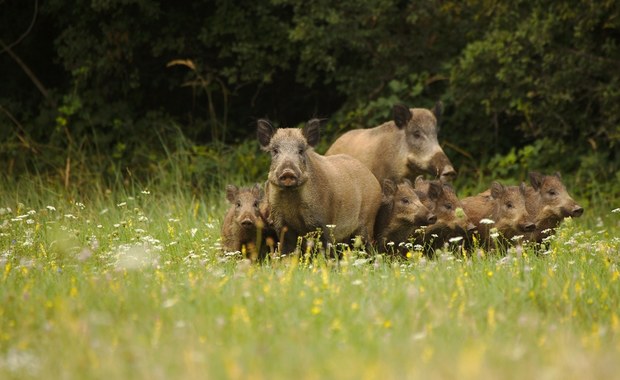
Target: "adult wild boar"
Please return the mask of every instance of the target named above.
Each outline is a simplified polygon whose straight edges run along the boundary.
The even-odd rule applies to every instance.
[[[394,105],[393,110],[393,120],[376,127],[368,129],[359,129],[348,131],[336,140],[326,153],[327,156],[344,153],[356,158],[369,168],[381,183],[385,179],[399,180],[405,178],[413,182],[419,174],[428,173],[449,181],[455,177],[456,173],[450,161],[438,143],[437,136],[438,129],[437,125],[443,106],[439,101],[432,110],[417,108],[410,109],[403,105]]]
[[[312,150],[319,140],[320,123],[318,119],[311,119],[303,129],[293,128],[274,128],[269,121],[261,119],[257,124],[257,135],[262,149],[271,153],[271,167],[268,175],[269,191],[270,217],[281,239],[280,253],[290,253],[295,250],[298,237],[302,237],[308,233],[320,230],[322,244],[326,248],[328,242],[347,242],[356,235],[360,235],[367,243],[373,238],[375,216],[381,202],[381,187],[368,168],[350,156],[344,155],[323,156]]]
[[[267,207],[260,185],[256,184],[252,188],[245,187],[239,188],[234,185],[228,185],[226,189],[226,197],[231,205],[226,214],[222,224],[221,235],[222,247],[225,252],[245,251],[247,257],[254,261],[264,259],[269,250],[274,251],[276,237],[274,232],[267,221]]]
[[[415,180],[415,191],[424,205],[437,216],[437,221],[426,228],[423,234],[417,237],[416,242],[430,248],[440,248],[450,239],[456,237],[466,237],[475,231],[476,227],[470,220],[464,211],[463,206],[456,194],[452,186],[439,180],[427,180],[420,176]]]
[[[529,177],[531,186],[526,187],[526,205],[528,212],[535,217],[536,230],[526,236],[532,241],[541,242],[546,237],[554,233],[556,228],[565,217],[578,217],[582,215],[584,210],[580,205],[576,203],[568,193],[562,181],[559,172],[552,175],[545,175],[535,172],[530,172]]]
[[[412,236],[416,229],[422,226],[431,225],[436,222],[437,217],[424,206],[415,192],[410,180],[404,179],[401,183],[395,184],[391,179],[384,179],[382,188],[383,198],[377,216],[375,224],[375,231],[379,248],[388,252],[393,251],[388,248],[388,243],[394,243],[397,251],[404,255],[407,249],[399,243],[405,243]]]
[[[476,226],[483,244],[490,247],[490,230],[495,227],[503,238],[508,240],[517,235],[523,235],[534,231],[536,227],[533,216],[528,213],[525,203],[525,195],[526,189],[523,183],[519,186],[504,186],[498,182],[493,182],[490,190],[477,195],[463,199],[462,204],[465,212],[471,220]]]

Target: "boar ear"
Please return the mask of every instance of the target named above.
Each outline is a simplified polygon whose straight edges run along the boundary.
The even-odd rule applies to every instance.
[[[399,129],[403,129],[408,123],[411,120],[412,116],[410,109],[406,106],[401,104],[393,105],[393,118],[396,125]]]
[[[259,119],[257,122],[257,135],[260,145],[264,148],[268,146],[272,137],[275,133],[275,129],[269,121],[265,119]]]
[[[227,199],[230,203],[234,203],[237,197],[239,190],[237,187],[237,186],[229,184],[226,188],[226,195]]]
[[[413,186],[410,180],[406,178],[405,177],[402,181],[403,184],[412,188],[413,188]]]
[[[396,186],[394,182],[392,180],[388,179],[384,179],[382,186],[382,189],[384,196],[389,196],[387,197],[393,196],[396,192]]]
[[[437,200],[440,196],[443,190],[440,184],[434,181],[430,181],[429,184],[428,193],[428,197],[432,200]]]
[[[431,110],[431,111],[434,115],[436,117],[437,123],[439,123],[441,119],[442,114],[444,109],[443,104],[441,101],[438,101],[433,107]]]
[[[414,182],[415,184],[415,188],[419,190],[421,190],[422,187],[425,181],[423,175],[418,175],[415,180]]]
[[[505,187],[503,185],[496,181],[494,181],[491,186],[491,195],[493,198],[498,199],[503,195],[505,191]]]
[[[539,190],[542,185],[543,179],[543,175],[537,172],[531,172],[530,171],[529,176],[530,183],[535,190]]]
[[[315,146],[319,141],[320,137],[320,133],[321,121],[315,118],[308,121],[303,129],[303,133],[307,141],[310,146]]]
[[[252,195],[257,199],[259,199],[260,200],[263,196],[262,190],[259,184],[257,183],[255,183],[251,190]]]
[[[522,181],[519,187],[519,191],[520,189],[521,194],[525,196],[526,194],[526,184],[523,182]]]
[[[561,179],[561,175],[559,171],[557,172],[555,172],[554,175],[555,176],[559,179]]]

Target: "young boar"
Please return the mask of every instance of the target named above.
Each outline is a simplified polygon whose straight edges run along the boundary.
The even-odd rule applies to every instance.
[[[540,243],[546,237],[554,233],[556,228],[565,217],[580,217],[583,213],[584,209],[571,198],[562,182],[560,174],[556,173],[553,175],[543,175],[532,171],[529,175],[531,187],[526,187],[526,206],[529,213],[535,217],[536,230],[528,235],[528,240],[534,241]]]
[[[536,228],[533,217],[528,213],[525,203],[525,183],[518,186],[504,186],[497,182],[493,182],[490,190],[481,194],[463,199],[462,204],[465,212],[476,226],[483,244],[490,247],[490,231],[493,227],[507,240],[517,235],[522,235],[533,232]]]
[[[441,248],[450,238],[459,237],[466,237],[475,231],[476,227],[470,220],[464,211],[462,203],[458,198],[452,186],[439,180],[426,180],[420,175],[415,182],[415,191],[424,205],[437,216],[437,222],[426,228],[424,234],[418,237],[417,242],[430,248]]]
[[[375,224],[375,230],[379,247],[387,252],[392,251],[388,248],[387,243],[394,243],[398,251],[404,255],[407,250],[399,244],[407,242],[417,228],[435,223],[438,218],[424,206],[415,192],[413,187],[410,181],[406,179],[397,185],[389,179],[385,179],[382,186],[383,198],[377,216]]]
[[[273,251],[275,244],[275,232],[270,227],[267,221],[267,206],[259,185],[255,184],[252,188],[239,188],[234,185],[228,185],[226,189],[226,196],[231,206],[225,216],[222,226],[221,235],[222,247],[226,252],[245,251],[247,257],[253,261],[262,260],[266,257],[268,250]]]
[[[347,154],[357,159],[369,168],[381,183],[385,179],[399,180],[405,178],[413,182],[419,174],[427,173],[438,176],[449,182],[455,177],[456,173],[450,161],[440,146],[437,140],[437,123],[442,111],[442,105],[439,101],[432,110],[416,108],[410,109],[403,105],[394,105],[393,110],[393,120],[373,128],[352,130],[344,134],[333,143],[326,153],[327,156],[342,153]]]
[[[328,242],[347,242],[356,235],[360,235],[368,243],[373,237],[375,217],[381,201],[381,187],[368,168],[348,155],[322,156],[314,151],[313,147],[318,143],[320,123],[318,119],[311,119],[303,129],[293,128],[284,128],[276,129],[266,120],[260,119],[257,124],[258,139],[263,150],[271,153],[271,166],[268,176],[269,188],[268,193],[270,208],[270,217],[281,239],[280,252],[287,254],[295,250],[298,237],[302,237],[308,233],[320,230],[323,247],[327,247]]]

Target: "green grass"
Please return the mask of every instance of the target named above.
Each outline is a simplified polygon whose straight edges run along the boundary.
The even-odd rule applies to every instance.
[[[183,191],[160,193],[155,189],[129,192],[98,189],[80,196],[33,183],[7,186],[0,193],[0,379],[54,378],[81,379],[207,379],[228,378],[286,379],[519,378],[553,379],[618,378],[620,371],[620,214],[607,209],[587,210],[585,217],[565,223],[547,251],[538,255],[530,248],[510,251],[506,257],[487,253],[462,260],[449,253],[431,261],[415,255],[409,261],[378,257],[368,263],[360,252],[348,252],[339,264],[318,258],[311,260],[280,259],[261,267],[218,253],[219,223],[226,207],[223,193],[196,198]]]

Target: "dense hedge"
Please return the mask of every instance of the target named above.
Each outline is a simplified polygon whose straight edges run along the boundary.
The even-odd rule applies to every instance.
[[[620,91],[620,4],[616,1],[412,1],[376,0],[312,1],[279,0],[203,1],[118,0],[71,1],[61,0],[36,1],[8,0],[0,2],[0,70],[3,80],[0,90],[0,154],[3,172],[8,175],[31,172],[52,174],[68,182],[86,182],[102,173],[113,179],[120,173],[147,178],[174,155],[184,152],[199,183],[208,184],[216,179],[200,174],[211,165],[224,168],[247,165],[247,156],[256,153],[244,143],[243,154],[235,154],[232,147],[254,137],[254,120],[267,116],[288,127],[314,116],[328,118],[325,142],[347,128],[374,126],[390,117],[390,108],[395,102],[427,107],[440,98],[447,105],[440,138],[463,180],[489,175],[521,177],[528,169],[559,170],[580,177],[584,185],[591,179],[607,182],[619,181]],[[248,173],[249,179],[262,176],[259,170]],[[224,151],[230,162],[220,165]]]

